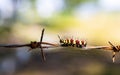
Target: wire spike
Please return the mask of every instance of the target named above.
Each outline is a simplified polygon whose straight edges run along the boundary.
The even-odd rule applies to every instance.
[[[46,29],[43,28],[41,35],[40,42],[40,46],[42,58],[42,61],[45,62],[46,60],[45,53],[44,55],[43,49],[41,45],[43,37],[44,31]]]
[[[115,62],[115,58],[116,52],[113,52],[112,58],[113,64]]]
[[[109,41],[108,42],[112,47],[116,47]]]
[[[109,44],[117,50],[119,49],[115,46],[109,41],[108,42]]]

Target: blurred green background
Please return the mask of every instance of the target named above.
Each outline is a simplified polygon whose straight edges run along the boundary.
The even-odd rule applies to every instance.
[[[70,38],[79,39],[83,39],[88,41],[88,45],[93,45],[97,46],[110,45],[106,42],[110,41],[114,43],[115,45],[119,45],[120,43],[120,28],[120,1],[118,0],[0,0],[0,44],[21,44],[28,43],[31,41],[39,41],[42,28],[46,28],[45,33],[43,40],[44,41],[52,43],[59,44],[59,40],[57,36],[58,35],[59,35],[63,38]],[[48,60],[44,63],[41,62],[40,51],[39,49],[36,49],[31,52],[27,52],[29,48],[23,47],[25,48],[8,49],[10,48],[0,48],[0,75],[120,75],[119,67],[120,61],[120,57],[118,52],[116,58],[116,63],[112,63],[112,59],[111,58],[112,56],[110,51],[100,50],[89,50],[84,51],[79,49],[73,48],[63,48],[45,49],[50,51],[45,53]]]

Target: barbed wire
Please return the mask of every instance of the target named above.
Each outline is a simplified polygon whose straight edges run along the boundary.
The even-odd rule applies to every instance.
[[[44,50],[42,49],[47,48],[62,47],[76,47],[81,49],[79,50],[86,50],[99,49],[108,50],[112,51],[112,60],[114,64],[115,60],[115,57],[116,53],[120,51],[120,46],[119,45],[117,46],[113,45],[110,41],[107,42],[111,45],[109,46],[90,46],[92,47],[87,46],[87,42],[83,40],[75,40],[71,38],[72,39],[61,39],[59,35],[58,36],[60,43],[61,44],[55,44],[47,42],[44,42],[42,41],[45,29],[43,28],[40,39],[40,41],[36,42],[38,41],[31,41],[30,43],[26,44],[0,44],[0,47],[11,48],[25,47],[29,47],[31,48],[27,51],[30,51],[37,48],[40,48],[41,52],[42,61],[45,62],[46,60],[45,53],[44,55]],[[50,45],[48,46],[42,46],[42,44],[46,45]]]

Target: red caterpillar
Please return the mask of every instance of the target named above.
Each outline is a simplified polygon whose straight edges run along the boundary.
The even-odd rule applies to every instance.
[[[58,34],[58,39],[59,37],[60,41],[61,46],[66,47],[70,46],[75,47],[81,48],[86,47],[87,43],[85,40],[80,40],[68,39],[61,39],[59,35]]]

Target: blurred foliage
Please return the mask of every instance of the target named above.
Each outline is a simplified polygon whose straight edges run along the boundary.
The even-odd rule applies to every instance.
[[[63,10],[63,15],[71,15],[74,9],[81,4],[85,3],[86,2],[97,2],[97,0],[65,0],[66,9]]]
[[[45,20],[40,24],[42,24],[51,29],[57,31],[62,31],[60,32],[67,30],[65,29],[69,29],[69,28],[74,26],[74,25],[78,24],[79,20],[76,19],[76,18],[69,16],[62,16],[58,15],[60,16],[55,16],[51,18],[49,18]]]

